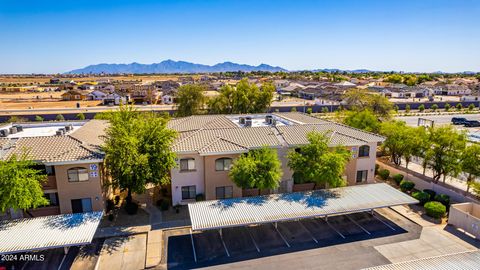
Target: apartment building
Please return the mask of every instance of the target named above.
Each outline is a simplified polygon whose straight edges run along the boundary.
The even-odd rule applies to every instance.
[[[287,165],[286,152],[308,143],[307,134],[313,131],[321,132],[327,135],[331,146],[343,145],[352,152],[352,159],[347,165],[345,177],[349,185],[368,183],[374,182],[374,175],[376,152],[377,145],[385,139],[381,136],[356,129],[340,124],[323,120],[305,114],[293,113],[256,114],[252,115],[217,115],[197,116],[175,119],[169,123],[169,127],[179,132],[179,137],[173,146],[178,158],[178,166],[172,170],[171,177],[172,201],[173,205],[193,202],[200,193],[208,200],[243,196],[245,191],[235,185],[228,177],[228,171],[236,158],[252,149],[256,149],[266,146],[276,149],[282,164],[283,174],[279,188],[272,192],[291,192],[294,186],[292,172]]]
[[[49,206],[28,210],[21,214],[32,217],[58,214],[97,211],[103,211],[104,203],[107,192],[104,186],[103,161],[105,155],[99,150],[107,123],[100,120],[91,120],[89,121],[70,122],[26,123],[10,124],[0,127],[0,158],[5,160],[12,156],[25,154],[37,163],[36,168],[48,175],[48,180],[43,185],[44,195],[50,202]]]

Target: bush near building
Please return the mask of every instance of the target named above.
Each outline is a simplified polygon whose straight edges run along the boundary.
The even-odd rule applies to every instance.
[[[422,191],[428,194],[429,194],[430,198],[429,196],[429,200],[434,200],[436,193],[434,190],[429,189],[425,189]]]
[[[413,190],[413,189],[415,185],[412,181],[402,180],[400,183],[400,189],[404,192],[408,192],[412,190]]]
[[[387,180],[390,174],[390,171],[386,169],[382,169],[378,171],[378,175],[384,180]]]
[[[442,194],[437,194],[434,198],[435,201],[439,202],[445,206],[445,207],[449,207],[450,203],[450,197],[448,195]]]
[[[395,181],[397,185],[400,185],[401,181],[404,179],[404,175],[400,174],[396,174],[392,176],[393,180]]]
[[[442,203],[435,201],[430,201],[425,204],[424,207],[427,215],[434,218],[442,218],[446,213],[446,207]]]
[[[422,206],[430,200],[430,195],[428,193],[420,191],[417,191],[412,193],[412,197],[418,200],[419,201],[419,205],[423,205]]]

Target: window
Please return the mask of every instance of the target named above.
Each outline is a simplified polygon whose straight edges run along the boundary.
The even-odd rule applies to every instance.
[[[359,151],[359,157],[368,157],[369,155],[370,147],[367,145],[362,145],[364,146],[360,146]]]
[[[216,199],[221,199],[232,198],[233,196],[233,186],[225,186],[223,187],[216,187]]]
[[[89,177],[88,172],[86,168],[78,167],[74,168],[68,169],[67,173],[68,175],[68,181],[71,182],[75,182],[88,181]]]
[[[59,205],[58,200],[58,193],[54,192],[55,193],[44,193],[44,197],[48,200],[49,204],[44,206],[57,206]]]
[[[230,169],[232,165],[232,159],[230,158],[220,158],[215,161],[215,167],[216,171],[226,171],[230,170]]]
[[[195,199],[196,195],[196,186],[184,186],[181,188],[182,194],[182,200],[184,200]]]
[[[181,159],[180,162],[180,171],[191,171],[195,170],[195,159],[193,158],[189,158],[185,159]]]
[[[73,213],[81,213],[94,211],[92,209],[92,203],[90,198],[84,198],[82,199],[75,199],[71,200],[72,212]]]
[[[367,181],[368,170],[363,170],[361,171],[357,171],[357,173],[356,182],[358,183]]]

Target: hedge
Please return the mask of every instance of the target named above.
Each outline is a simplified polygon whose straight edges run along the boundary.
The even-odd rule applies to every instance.
[[[405,180],[402,180],[400,183],[400,189],[404,192],[410,191],[414,188],[415,184],[413,182]]]
[[[430,195],[428,193],[420,191],[417,191],[412,193],[412,197],[418,200],[420,205],[424,205],[426,203],[430,200]]]
[[[442,203],[435,201],[430,201],[425,204],[424,207],[427,215],[432,217],[435,218],[439,218],[443,217],[446,213],[446,207]]]
[[[400,174],[396,174],[392,176],[393,180],[395,181],[398,186],[404,178],[404,175]]]
[[[435,201],[442,203],[445,207],[449,207],[450,203],[450,197],[448,195],[442,194],[437,194],[434,198]]]
[[[434,190],[428,189],[424,189],[423,192],[424,192],[430,195],[429,201],[430,200],[434,200],[436,193]]]
[[[380,169],[378,173],[380,177],[384,180],[387,180],[390,174],[390,171],[386,169]]]

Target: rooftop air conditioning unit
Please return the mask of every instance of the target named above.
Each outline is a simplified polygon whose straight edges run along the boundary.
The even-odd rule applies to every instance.
[[[239,117],[239,124],[244,125],[245,123],[245,117]]]
[[[266,115],[265,118],[265,122],[270,125],[272,124],[273,116],[271,115]]]
[[[16,126],[13,126],[9,128],[9,130],[10,134],[14,134],[18,132],[16,131],[18,131]]]
[[[22,132],[23,130],[23,126],[17,125],[19,126],[16,126],[18,132]]]
[[[276,119],[272,119],[271,121],[271,125],[274,126],[276,126],[277,122],[277,120]]]
[[[73,125],[71,124],[67,125],[65,127],[66,132],[72,131],[73,129]]]
[[[64,134],[64,132],[63,131],[59,129],[59,130],[56,131],[56,135],[59,136],[65,135]]]
[[[1,130],[0,131],[0,137],[6,137],[10,134],[9,133],[8,129],[3,129]]]
[[[246,120],[245,118],[245,127],[251,127],[252,125],[252,119],[251,118],[247,118]]]

